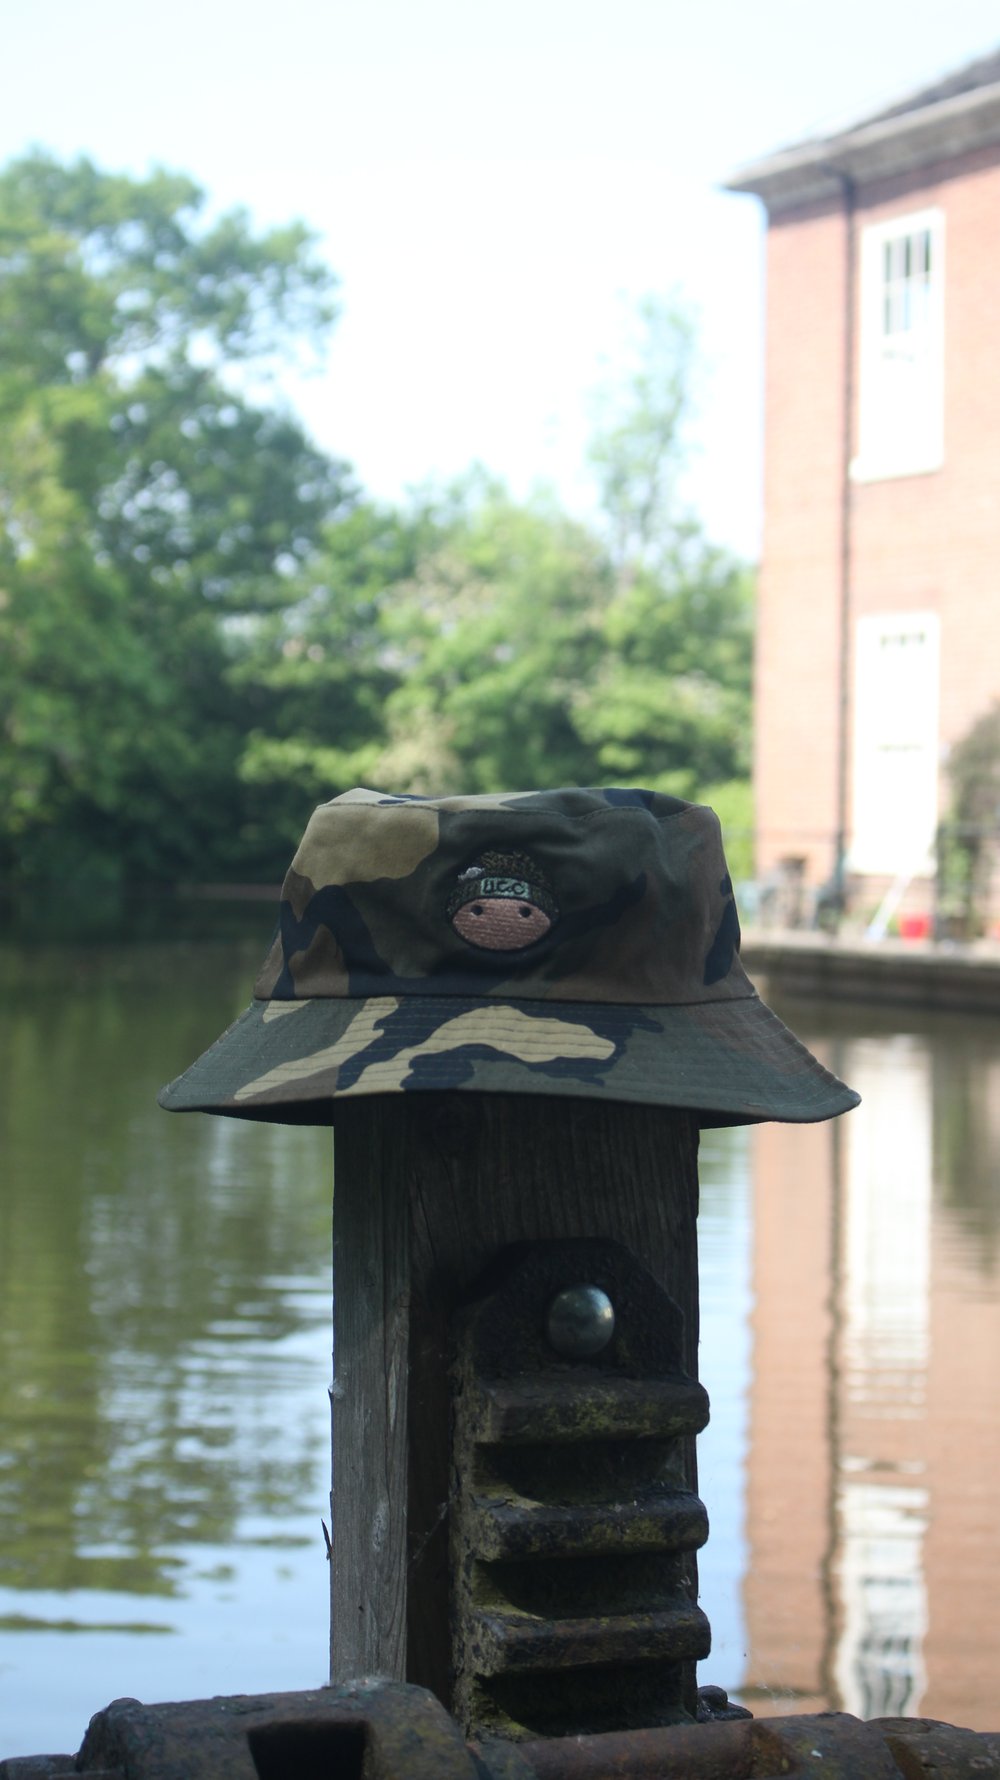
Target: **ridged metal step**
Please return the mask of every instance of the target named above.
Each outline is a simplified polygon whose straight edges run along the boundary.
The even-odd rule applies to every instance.
[[[470,1615],[471,1646],[475,1653],[475,1666],[480,1676],[493,1676],[510,1671],[578,1669],[616,1663],[630,1664],[701,1659],[710,1654],[711,1638],[708,1619],[700,1609],[686,1601],[657,1611],[599,1617],[547,1618],[500,1606],[480,1607]]]
[[[694,1713],[697,1664],[710,1650],[709,1623],[697,1605],[697,1551],[707,1536],[707,1515],[694,1490],[693,1439],[710,1418],[707,1394],[684,1369],[683,1320],[678,1306],[626,1249],[600,1239],[575,1239],[517,1249],[455,1322],[453,1471],[459,1488],[451,1509],[450,1546],[455,1587],[455,1705],[468,1734],[480,1736],[569,1735],[593,1723],[621,1728]],[[616,1311],[613,1336],[587,1357],[568,1354],[549,1336],[549,1313],[558,1296],[583,1284],[605,1293]]]
[[[708,1517],[703,1503],[690,1491],[663,1491],[633,1501],[562,1504],[541,1504],[506,1492],[502,1495],[475,1494],[470,1503],[470,1543],[478,1558],[487,1561],[551,1557],[596,1556],[624,1552],[674,1552],[698,1549],[708,1537]]]
[[[527,1444],[588,1439],[671,1438],[699,1433],[709,1423],[708,1395],[700,1384],[684,1376],[631,1379],[612,1374],[577,1374],[541,1373],[528,1378],[480,1383],[477,1403],[470,1405],[472,1437],[487,1444]]]

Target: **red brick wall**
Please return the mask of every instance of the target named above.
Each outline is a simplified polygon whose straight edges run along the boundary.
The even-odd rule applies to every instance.
[[[773,220],[769,231],[765,521],[757,663],[756,771],[760,875],[786,854],[804,854],[813,883],[831,870],[836,819],[838,618],[841,532],[845,322],[845,223],[837,204],[810,207]],[[931,205],[945,215],[945,440],[943,468],[926,474],[851,485],[851,616],[891,610],[934,609],[941,618],[941,740],[947,747],[1000,692],[1000,219],[1000,151],[991,148],[922,174],[859,190],[856,229]]]
[[[758,875],[764,875],[785,855],[807,856],[812,880],[830,874],[836,803],[837,652],[843,447],[845,234],[843,217],[832,207],[797,213],[792,221],[771,224],[768,241],[768,279],[765,462],[765,523],[760,592],[755,687],[755,775],[759,842]]]

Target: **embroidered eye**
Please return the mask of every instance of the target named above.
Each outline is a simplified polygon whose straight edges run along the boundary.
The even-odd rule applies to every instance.
[[[530,919],[532,915],[533,911],[531,906],[524,903],[520,903],[518,911],[519,915],[525,919]]]

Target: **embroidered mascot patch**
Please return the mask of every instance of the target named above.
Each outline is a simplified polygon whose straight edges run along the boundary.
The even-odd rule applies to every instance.
[[[548,933],[559,914],[550,886],[540,868],[526,855],[514,852],[485,851],[459,874],[458,883],[447,904],[447,917],[460,937],[473,946],[494,951],[517,951],[535,944]]]

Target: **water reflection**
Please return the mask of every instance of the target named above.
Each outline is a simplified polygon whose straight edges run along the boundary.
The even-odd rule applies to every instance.
[[[0,1157],[0,1755],[75,1747],[91,1712],[122,1692],[153,1699],[315,1684],[325,1675],[328,1574],[319,1530],[328,1488],[330,1138],[323,1132],[160,1113],[154,1100],[162,1078],[198,1054],[242,1004],[267,937],[267,914],[246,911],[244,936],[0,951]],[[837,1707],[865,1715],[914,1711],[995,1729],[993,1690],[1000,1662],[1000,1569],[994,1487],[1000,1450],[1000,1026],[986,1020],[926,1019],[788,1004],[783,1015],[864,1098],[862,1107],[834,1125],[706,1132],[701,1165],[702,1370],[712,1401],[712,1425],[700,1443],[701,1490],[713,1527],[700,1569],[715,1648],[702,1673],[763,1712]]]
[[[747,1568],[743,1591],[748,1655],[742,1665],[731,1661],[727,1682],[760,1712],[831,1707],[867,1717],[918,1712],[985,1729],[995,1724],[994,1681],[1000,1659],[1000,1557],[987,1506],[1000,1453],[1000,1281],[996,1224],[1000,1213],[999,1026],[993,1021],[907,1017],[842,1010],[815,1011],[793,1003],[783,1011],[807,1041],[864,1096],[860,1109],[827,1128],[762,1127],[753,1136],[753,1350],[746,1491]]]
[[[169,1119],[154,1105],[157,1086],[216,1035],[221,1016],[242,1006],[261,942],[248,951],[240,944],[39,949],[0,957],[0,988],[7,1014],[0,1040],[0,1143],[5,1179],[0,1206],[0,1753],[75,1745],[92,1710],[118,1693],[154,1698],[267,1685],[305,1685],[324,1678],[327,1574],[320,1525],[328,1487],[330,1135],[204,1119]]]

